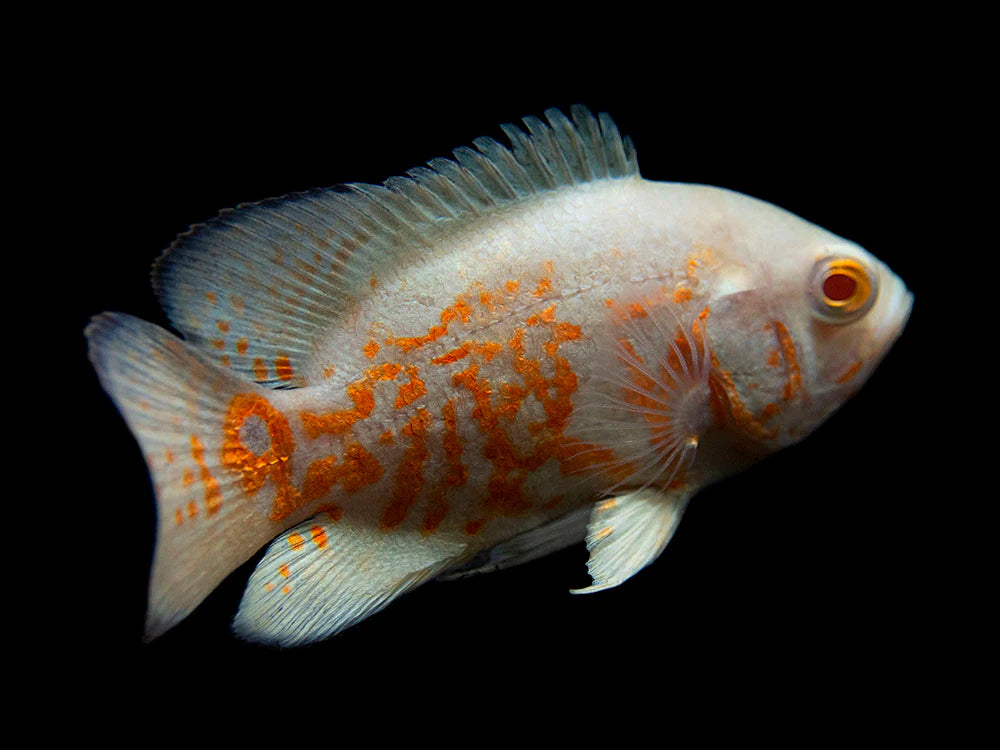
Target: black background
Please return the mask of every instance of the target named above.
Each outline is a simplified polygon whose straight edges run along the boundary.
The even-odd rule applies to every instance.
[[[257,678],[268,670],[302,680],[321,669],[335,674],[335,684],[378,693],[391,682],[411,701],[421,701],[423,674],[446,682],[450,693],[528,685],[613,701],[650,678],[670,693],[700,679],[709,697],[738,682],[754,693],[765,681],[845,700],[859,710],[876,710],[882,692],[896,692],[946,657],[928,648],[946,603],[938,548],[953,531],[932,521],[936,499],[926,492],[928,349],[939,346],[929,328],[938,243],[927,221],[943,188],[930,174],[942,167],[935,145],[947,86],[932,65],[803,69],[789,59],[696,75],[665,61],[661,69],[623,59],[582,70],[558,64],[499,71],[482,61],[468,71],[462,61],[418,61],[394,58],[391,78],[348,58],[303,79],[297,69],[172,71],[132,80],[116,62],[79,77],[80,103],[67,147],[82,166],[66,180],[85,209],[69,264],[73,378],[82,387],[75,406],[88,430],[80,454],[93,487],[82,514],[98,543],[99,569],[83,576],[84,629],[66,629],[79,646],[142,687],[160,683],[164,674],[194,673],[208,687],[245,674],[245,690],[263,690]],[[152,496],[141,455],[87,363],[82,331],[90,316],[110,309],[167,325],[148,284],[150,264],[180,231],[238,203],[341,182],[379,182],[485,135],[503,139],[498,124],[577,102],[610,114],[635,143],[644,178],[720,185],[771,201],[868,248],[897,272],[917,295],[909,327],[881,368],[854,400],[805,442],[699,495],[659,562],[615,590],[581,598],[567,592],[587,582],[583,546],[521,568],[458,582],[428,584],[330,642],[284,652],[240,642],[228,627],[258,556],[232,574],[186,621],[152,644],[141,643],[148,569],[155,531]]]

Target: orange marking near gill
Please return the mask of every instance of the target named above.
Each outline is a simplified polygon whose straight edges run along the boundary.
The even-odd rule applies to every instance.
[[[205,504],[208,515],[212,515],[218,511],[222,501],[222,497],[218,482],[211,473],[205,461],[205,448],[196,435],[191,435],[190,439],[193,459],[200,468],[202,481],[205,488]]]
[[[740,396],[731,373],[723,368],[714,351],[710,351],[711,368],[710,387],[710,401],[717,424],[721,425],[725,423],[727,414],[740,427],[750,435],[758,439],[772,439],[778,434],[776,429],[768,430],[763,424],[777,412],[777,406],[769,404],[763,410],[760,418],[754,416]]]
[[[790,401],[802,388],[801,370],[798,361],[795,345],[786,327],[779,321],[774,321],[772,325],[777,336],[787,370],[787,381],[782,394],[784,401]]]
[[[423,472],[424,464],[429,456],[426,438],[431,419],[430,413],[426,409],[420,408],[403,428],[400,433],[408,438],[410,443],[404,452],[396,472],[391,500],[384,512],[379,526],[383,532],[391,530],[403,522],[425,484],[425,480]]]
[[[863,366],[863,362],[859,360],[855,362],[840,376],[836,380],[836,384],[845,384],[855,377]]]

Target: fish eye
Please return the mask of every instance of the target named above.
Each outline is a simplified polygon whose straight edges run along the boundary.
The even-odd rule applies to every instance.
[[[876,276],[857,260],[851,258],[834,257],[823,259],[816,264],[811,277],[810,294],[812,305],[818,316],[828,323],[842,324],[856,320],[866,313],[873,305],[877,295],[877,285]]]

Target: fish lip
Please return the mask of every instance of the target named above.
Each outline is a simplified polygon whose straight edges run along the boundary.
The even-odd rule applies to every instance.
[[[902,281],[897,279],[893,287],[893,291],[881,321],[874,331],[872,338],[876,356],[883,356],[892,346],[902,333],[910,317],[914,301],[914,294],[910,292]]]

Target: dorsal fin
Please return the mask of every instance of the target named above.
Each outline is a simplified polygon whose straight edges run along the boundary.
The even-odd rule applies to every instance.
[[[195,346],[246,378],[274,388],[307,385],[316,338],[356,300],[369,291],[369,281],[387,267],[398,267],[433,252],[441,237],[490,212],[562,187],[598,180],[639,176],[636,158],[630,139],[622,139],[609,115],[595,117],[583,106],[571,108],[572,121],[555,108],[545,111],[547,123],[533,117],[524,118],[528,134],[509,124],[501,127],[512,142],[509,150],[488,137],[474,140],[475,148],[456,148],[453,160],[436,159],[380,186],[357,184],[305,192],[232,208],[179,236],[155,264],[152,278],[161,303],[174,326]]]

